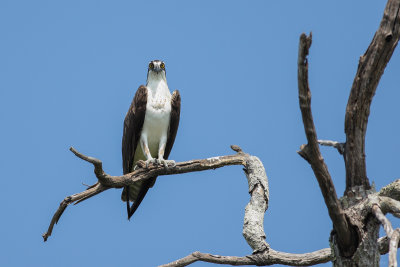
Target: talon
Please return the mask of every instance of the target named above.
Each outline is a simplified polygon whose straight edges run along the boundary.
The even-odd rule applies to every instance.
[[[148,158],[145,162],[144,160],[145,166],[146,170],[147,169],[149,168],[149,164],[151,163],[155,165],[157,165],[157,159],[151,158],[149,160]]]
[[[169,160],[159,159],[159,160],[166,170],[168,170],[171,166],[172,168],[176,167],[176,162],[173,160]]]
[[[166,162],[163,158],[159,158],[158,161],[160,164],[161,165],[165,168],[163,169],[167,169],[168,167]]]
[[[134,169],[134,171],[138,169],[146,167],[145,166],[145,162],[142,160],[138,160],[140,161],[137,161],[136,166],[135,164],[133,171]]]
[[[165,170],[168,170],[169,169],[168,164],[167,164],[164,162],[163,166]]]
[[[167,160],[163,160],[163,163],[164,169],[168,170],[169,167],[168,164]]]
[[[173,160],[166,160],[166,163],[170,165],[170,167],[175,168],[176,166],[176,162]]]

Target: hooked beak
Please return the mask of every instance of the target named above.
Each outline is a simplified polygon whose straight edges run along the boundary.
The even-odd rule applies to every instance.
[[[160,66],[156,65],[156,67],[155,65],[153,71],[155,71],[157,73],[161,72],[162,70]]]

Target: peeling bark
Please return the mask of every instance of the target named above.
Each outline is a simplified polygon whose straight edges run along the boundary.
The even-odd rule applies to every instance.
[[[269,195],[268,182],[265,170],[261,161],[257,157],[251,156],[247,159],[245,171],[249,186],[249,191],[251,198],[245,209],[244,223],[243,228],[243,235],[247,242],[253,250],[253,253],[262,252],[270,248],[265,240],[266,236],[264,230],[264,214],[268,208]]]

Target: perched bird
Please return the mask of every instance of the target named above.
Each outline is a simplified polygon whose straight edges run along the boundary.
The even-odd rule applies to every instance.
[[[158,60],[153,60],[148,64],[148,69],[146,86],[141,85],[137,90],[124,121],[122,144],[123,171],[124,175],[133,171],[139,159],[145,161],[147,168],[149,163],[160,164],[167,168],[176,164],[171,160],[167,160],[173,146],[179,124],[181,99],[178,90],[174,91],[172,96],[168,87],[166,77],[165,62]],[[140,181],[130,186],[125,187],[122,193],[121,199],[127,203],[128,220],[133,215],[141,203],[147,192],[154,184],[157,177],[153,177],[144,181]],[[130,202],[134,203],[130,207]]]

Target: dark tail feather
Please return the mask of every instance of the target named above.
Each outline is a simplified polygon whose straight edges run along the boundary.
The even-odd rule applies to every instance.
[[[143,184],[136,199],[135,198],[134,202],[130,208],[130,209],[128,212],[128,219],[130,219],[137,209],[141,203],[147,193],[149,189],[154,183],[156,178],[150,178],[152,179],[147,179]],[[127,202],[128,204],[129,207],[129,202]]]

